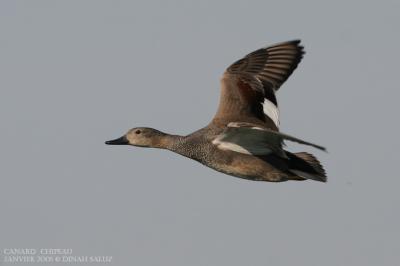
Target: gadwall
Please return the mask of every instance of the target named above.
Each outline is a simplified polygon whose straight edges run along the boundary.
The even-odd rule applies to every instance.
[[[304,180],[308,179],[326,182],[326,174],[318,160],[312,155],[306,152],[292,153],[283,149],[283,142],[287,140],[325,150],[324,147],[279,132],[279,111],[275,93],[296,68],[303,56],[304,52],[299,40],[293,40],[257,50],[245,56],[228,67],[221,79],[221,93],[219,105],[217,112],[209,125],[187,136],[171,135],[151,128],[141,127],[134,128],[118,139],[107,141],[106,144],[113,145],[128,145],[166,149],[197,161],[217,171],[230,175],[250,180],[261,181],[280,182],[290,180]]]

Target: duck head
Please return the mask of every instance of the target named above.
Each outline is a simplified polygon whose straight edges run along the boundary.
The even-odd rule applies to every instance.
[[[143,147],[160,147],[162,141],[166,134],[155,129],[142,127],[136,127],[138,128],[133,128],[128,131],[125,135],[119,138],[105,142],[105,144],[112,145],[129,145]]]

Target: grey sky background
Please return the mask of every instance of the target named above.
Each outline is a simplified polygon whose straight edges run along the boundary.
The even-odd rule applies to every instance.
[[[271,1],[0,1],[0,162],[0,204],[0,248],[72,248],[75,255],[113,255],[112,265],[211,265],[305,265],[400,265],[399,162],[399,49],[400,1]],[[308,182],[265,183],[248,181],[221,174],[190,160],[166,151],[104,145],[104,141],[120,136],[133,126],[150,126],[169,133],[187,134],[207,124],[216,111],[219,95],[219,78],[227,66],[248,53],[263,46],[296,38],[302,39],[307,54],[299,67],[278,92],[282,131],[326,146],[329,153],[289,144],[292,151],[311,151],[322,161],[328,173],[328,183]]]

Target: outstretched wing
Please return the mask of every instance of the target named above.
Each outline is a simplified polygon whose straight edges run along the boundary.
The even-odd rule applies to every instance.
[[[221,93],[219,107],[215,118],[228,119],[231,117],[240,118],[241,121],[254,121],[254,119],[260,120],[270,128],[277,129],[279,125],[279,117],[278,104],[276,99],[275,92],[288,78],[295,69],[303,57],[304,51],[302,46],[300,46],[300,40],[295,40],[278,44],[257,50],[247,55],[227,68],[221,80]]]
[[[286,159],[286,155],[282,148],[283,141],[287,140],[314,147],[326,151],[324,147],[311,143],[277,131],[266,128],[263,128],[255,124],[239,122],[233,122],[228,124],[226,129],[211,142],[221,150],[229,150],[245,154],[262,155],[273,153]]]

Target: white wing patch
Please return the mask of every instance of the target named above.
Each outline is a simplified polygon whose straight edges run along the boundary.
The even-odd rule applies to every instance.
[[[279,110],[277,106],[272,102],[267,99],[265,99],[263,105],[263,110],[266,115],[274,122],[277,127],[279,127],[280,122],[279,119]]]
[[[224,136],[220,136],[212,141],[212,144],[216,145],[219,149],[224,150],[229,150],[240,153],[247,154],[251,154],[250,152],[243,147],[237,144],[230,142],[221,140],[225,137]]]

